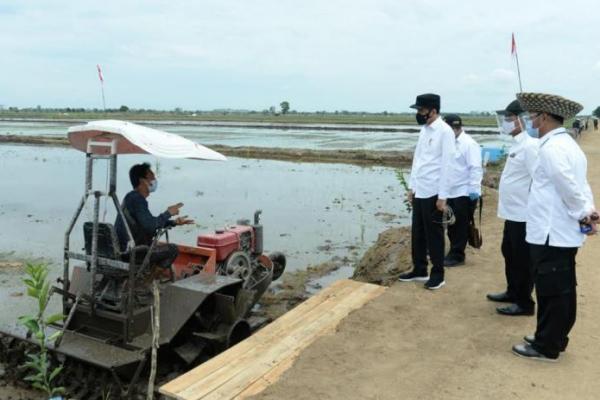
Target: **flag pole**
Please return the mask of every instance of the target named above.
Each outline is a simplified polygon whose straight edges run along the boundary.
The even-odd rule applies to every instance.
[[[518,55],[516,51],[515,54],[515,55],[517,67],[518,77],[520,90],[521,94],[523,91],[521,79],[520,69]]]
[[[522,83],[521,78],[519,61],[515,37],[514,32],[512,33],[511,50],[511,54],[515,56],[517,67],[518,76],[520,92],[523,92]]]
[[[105,97],[104,90],[103,81],[101,81],[101,90],[102,94],[103,110],[105,114],[106,112],[105,101]]]
[[[103,84],[104,82],[103,76],[101,68],[99,64],[97,64],[97,68],[98,76],[101,86],[101,92],[102,96],[103,108],[104,113],[106,113],[105,99],[104,88]]]

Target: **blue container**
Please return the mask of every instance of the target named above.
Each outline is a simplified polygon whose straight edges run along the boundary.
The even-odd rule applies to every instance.
[[[491,163],[497,163],[501,161],[501,160],[505,155],[505,151],[503,148],[487,147],[483,147],[481,148],[482,154],[482,159],[485,164],[486,160]]]

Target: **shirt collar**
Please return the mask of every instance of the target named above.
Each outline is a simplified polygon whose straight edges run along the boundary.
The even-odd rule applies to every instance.
[[[557,134],[566,133],[566,131],[564,127],[559,127],[549,132],[541,138],[540,142],[540,146],[544,145],[550,138],[557,135]]]
[[[441,123],[442,119],[439,115],[431,124],[427,125],[425,125],[426,128],[431,129],[436,129],[439,124]]]
[[[517,143],[522,143],[526,138],[528,134],[526,131],[521,131],[521,132],[514,136],[513,135],[513,140]]]

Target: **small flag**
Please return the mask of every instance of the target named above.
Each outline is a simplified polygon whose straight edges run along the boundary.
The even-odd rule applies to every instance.
[[[97,64],[97,69],[99,78],[101,82],[102,84],[103,82],[103,76],[101,68],[99,64]],[[513,39],[514,41],[514,38]]]
[[[512,35],[512,39],[511,50],[511,54],[512,56],[516,55],[517,51],[515,37],[513,32]]]

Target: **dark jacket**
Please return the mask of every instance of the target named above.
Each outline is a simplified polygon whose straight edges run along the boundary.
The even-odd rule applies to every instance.
[[[150,245],[154,236],[158,229],[170,226],[174,226],[174,221],[170,220],[171,215],[167,210],[156,217],[150,213],[147,200],[136,190],[132,190],[123,198],[122,208],[127,220],[130,229],[136,245]],[[121,251],[125,251],[127,247],[128,238],[126,229],[120,216],[117,216],[115,227],[118,238]]]

